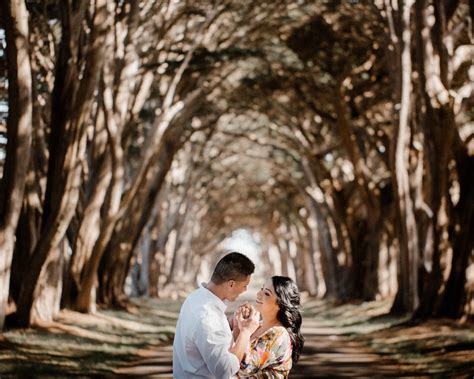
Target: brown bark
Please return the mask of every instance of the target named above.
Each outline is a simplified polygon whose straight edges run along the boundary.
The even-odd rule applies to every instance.
[[[72,305],[76,298],[80,288],[83,275],[83,269],[89,259],[93,248],[99,236],[101,227],[101,209],[105,202],[112,176],[112,169],[110,151],[106,149],[107,145],[107,135],[104,125],[103,115],[99,109],[99,116],[95,123],[96,129],[92,142],[94,144],[93,151],[98,153],[91,158],[91,166],[89,169],[91,173],[91,177],[84,185],[90,188],[85,189],[82,197],[84,204],[82,212],[77,211],[78,221],[77,229],[72,244],[72,255],[70,259],[69,268],[70,281],[69,287],[64,290],[68,292],[64,298],[67,305]]]
[[[392,179],[397,205],[398,238],[400,247],[398,273],[398,292],[392,308],[393,312],[398,313],[413,312],[419,304],[418,289],[418,261],[419,257],[417,228],[414,213],[414,206],[410,192],[409,177],[408,150],[410,134],[410,96],[412,87],[411,82],[412,66],[410,48],[411,39],[410,24],[410,13],[413,4],[413,0],[407,0],[402,3],[401,14],[401,25],[399,39],[401,55],[401,90],[399,122],[396,133],[396,146],[393,159]]]
[[[332,248],[329,232],[325,221],[319,209],[320,205],[313,198],[309,197],[306,202],[306,206],[309,211],[311,221],[309,224],[313,241],[313,245],[318,244],[320,252],[320,262],[326,288],[325,296],[336,299],[339,299],[339,269],[336,257]]]
[[[149,296],[157,299],[160,295],[159,280],[163,270],[164,260],[164,254],[163,252],[164,246],[159,244],[159,239],[153,239],[151,245],[149,253],[148,279],[149,288],[148,289]]]
[[[340,272],[340,268],[337,259],[337,253],[333,247],[332,237],[328,226],[326,207],[323,191],[319,185],[312,168],[306,158],[303,157],[302,164],[305,175],[311,186],[311,190],[299,188],[305,199],[306,207],[309,211],[311,222],[308,223],[312,231],[313,244],[319,246],[321,267],[323,274],[326,287],[326,293],[325,295],[336,299],[340,298],[342,288],[339,284],[341,283]]]
[[[350,275],[352,279],[351,287],[352,293],[351,297],[362,299],[367,301],[374,300],[378,289],[374,283],[378,283],[378,263],[379,251],[381,240],[381,232],[383,225],[381,218],[380,206],[377,201],[377,195],[369,190],[369,180],[367,176],[367,168],[357,143],[356,137],[351,130],[349,123],[349,118],[346,104],[344,86],[344,80],[341,80],[337,89],[337,96],[335,102],[335,107],[337,115],[337,124],[339,135],[347,152],[354,169],[354,180],[365,211],[359,213],[362,215],[356,220],[355,233],[351,239],[352,263],[353,271]]]
[[[165,177],[171,165],[174,156],[181,146],[182,132],[186,124],[185,122],[167,129],[156,154],[156,161],[161,162],[161,166],[149,166],[148,176],[142,177],[143,182],[135,200],[111,238],[111,244],[107,247],[101,267],[100,284],[100,301],[109,304],[120,305],[124,298],[122,285],[125,281],[133,251],[154,207],[159,192],[163,185]]]
[[[157,212],[154,218],[154,223],[151,228],[152,238],[149,254],[149,270],[148,274],[149,286],[149,296],[159,298],[159,279],[162,272],[165,259],[164,249],[171,231],[175,223],[170,221],[169,212],[169,204],[166,218],[163,214],[163,204],[165,204],[165,200],[169,195],[166,187],[165,189],[160,192],[156,207]]]
[[[300,226],[298,224],[295,228],[296,237],[296,241],[299,241],[298,246],[298,255],[300,271],[297,275],[303,283],[299,290],[308,292],[310,296],[315,296],[318,292],[318,279],[315,272],[314,249],[314,244],[311,237],[311,232],[308,226],[304,220],[304,225]],[[302,234],[303,229],[306,236]]]
[[[118,221],[120,216],[120,212],[121,196],[123,192],[124,170],[124,153],[121,144],[119,127],[115,121],[114,115],[112,111],[112,88],[106,80],[104,87],[104,99],[103,104],[105,121],[108,137],[108,145],[110,154],[111,166],[111,180],[107,196],[105,220],[102,222],[100,232],[90,253],[90,257],[84,265],[78,294],[75,305],[75,309],[82,312],[89,312],[95,309],[95,289],[97,286],[97,274],[100,262]],[[107,69],[105,69],[104,78],[109,78]]]
[[[122,302],[123,294],[120,282],[125,280],[133,250],[147,221],[164,178],[172,160],[172,155],[176,152],[171,153],[171,160],[167,157],[164,161],[164,170],[157,168],[154,159],[159,151],[166,155],[166,150],[174,144],[169,140],[164,143],[165,135],[169,133],[170,124],[177,123],[177,115],[186,119],[194,109],[194,104],[199,102],[200,91],[196,90],[180,101],[175,101],[177,89],[203,34],[193,42],[193,46],[188,51],[183,61],[170,82],[163,100],[162,109],[145,147],[141,164],[126,193],[122,196],[119,207],[104,224],[102,232],[89,265],[85,284],[80,293],[80,308],[86,312],[90,305],[86,306],[90,297],[90,291],[94,291],[100,261],[106,251],[115,251],[119,245],[113,240],[115,228],[115,236],[120,239],[124,239],[119,249],[124,257],[118,259],[122,262],[113,267],[114,275],[109,275],[110,291],[108,296],[102,289],[100,297],[101,301],[109,304]],[[121,150],[121,140],[127,136],[122,136],[124,115],[114,115],[109,103],[106,107],[108,121],[117,131],[114,145],[117,151]],[[125,90],[119,91],[121,102],[121,110],[128,100]],[[107,82],[104,96],[111,102],[113,98],[108,92]],[[138,99],[138,94],[134,101],[133,109],[139,108],[135,101],[143,101],[143,95]],[[131,39],[125,47],[128,54],[132,54],[131,45]],[[117,234],[117,230],[127,230],[125,225],[129,225],[130,229],[126,231],[126,235]],[[123,176],[123,152],[121,152],[122,159],[118,163]],[[217,14],[215,12],[202,29],[203,31]],[[177,144],[181,143],[179,133],[174,136]],[[151,82],[143,80],[142,86],[149,86]],[[136,23],[135,19],[131,16],[130,23]],[[151,172],[158,169],[158,174]],[[135,5],[135,12],[139,9]],[[109,267],[105,263],[102,267]],[[135,223],[129,222],[135,219]],[[126,262],[122,261],[125,257]]]
[[[109,156],[104,156],[97,173],[98,177],[94,184],[93,191],[85,209],[83,218],[82,218],[73,249],[70,268],[71,272],[71,276],[74,282],[75,290],[76,294],[80,292],[84,278],[84,270],[90,258],[94,247],[100,235],[101,226],[100,213],[103,204],[108,191],[108,187],[111,181],[111,165]]]
[[[63,283],[63,270],[66,252],[69,246],[67,241],[65,238],[57,248],[52,251],[48,256],[47,259],[42,267],[38,281],[39,289],[32,305],[32,309],[31,313],[34,314],[35,320],[39,320],[52,321],[52,316],[59,312]]]
[[[45,317],[45,312],[40,316],[32,312],[33,303],[47,283],[38,282],[40,274],[45,263],[58,247],[64,237],[77,205],[79,184],[81,173],[81,162],[84,156],[86,141],[85,126],[88,119],[104,56],[104,48],[105,35],[109,29],[110,17],[106,0],[100,0],[95,5],[90,48],[86,54],[84,72],[80,75],[80,58],[78,54],[80,30],[86,10],[86,3],[82,2],[73,7],[71,3],[63,4],[64,15],[62,37],[58,60],[55,87],[53,95],[50,143],[50,155],[47,187],[45,200],[41,235],[29,263],[30,275],[21,285],[17,312],[19,324],[26,326],[40,317]],[[55,310],[51,309],[50,318]]]
[[[11,0],[2,2],[1,11],[5,19],[7,44],[6,53],[8,72],[8,98],[7,143],[6,156],[3,176],[0,183],[0,331],[3,327],[5,318],[8,299],[11,263],[15,242],[15,234],[20,214],[30,153],[32,126],[32,83],[28,41],[28,14],[24,0]]]
[[[279,255],[280,261],[281,271],[281,275],[286,276],[290,275],[289,274],[288,268],[289,266],[289,256],[288,252],[284,249],[285,247],[283,243],[281,242],[280,238],[283,238],[278,235],[277,231],[278,225],[273,225],[274,230],[270,230],[271,235],[270,236],[272,241],[273,247],[274,245],[277,250]],[[274,275],[273,272],[272,275]]]
[[[455,143],[455,149],[456,165],[458,170],[460,189],[460,196],[459,201],[454,210],[452,230],[451,234],[452,238],[453,253],[452,266],[449,278],[446,284],[441,304],[437,311],[440,316],[455,318],[461,318],[465,313],[465,306],[468,300],[468,295],[466,292],[466,272],[474,246],[474,240],[472,237],[474,234],[474,186],[472,178],[472,172],[474,172],[474,157],[468,155],[466,148],[458,138]]]
[[[185,194],[180,201],[176,209],[176,216],[175,214],[176,221],[173,227],[175,234],[175,240],[173,247],[172,261],[168,276],[166,277],[165,285],[169,284],[171,279],[175,277],[180,277],[187,273],[187,264],[190,263],[191,254],[182,257],[181,250],[183,243],[183,227],[189,217],[188,213],[190,209],[190,199]],[[182,208],[183,204],[185,208]],[[189,236],[188,241],[189,243]]]
[[[47,150],[45,145],[44,128],[40,115],[40,106],[35,100],[33,103],[33,131],[31,151],[31,156],[26,181],[22,209],[16,232],[16,238],[15,249],[12,261],[12,265],[10,287],[10,300],[17,303],[19,292],[23,279],[27,274],[29,269],[24,263],[30,259],[33,250],[39,238],[42,212],[42,205],[44,198],[44,192],[45,188],[41,184],[44,180],[46,175],[47,157]],[[34,60],[32,64],[34,68]]]
[[[130,9],[125,19],[117,21],[114,26],[118,32],[126,31],[125,40],[115,39],[113,34],[109,33],[106,40],[107,56],[107,61],[104,66],[102,87],[101,91],[104,120],[108,137],[108,142],[103,156],[99,175],[100,181],[96,183],[97,206],[91,210],[90,216],[99,222],[101,209],[105,214],[100,223],[100,227],[96,229],[98,233],[94,238],[87,238],[88,244],[83,253],[84,259],[80,271],[81,275],[77,279],[79,292],[73,308],[83,312],[89,312],[95,309],[95,289],[97,285],[97,273],[100,262],[115,227],[120,218],[121,200],[123,192],[125,168],[123,145],[124,141],[123,134],[125,127],[140,109],[147,98],[151,81],[149,77],[149,72],[144,75],[138,73],[137,56],[136,46],[133,42],[138,32],[139,20],[139,7],[137,2],[129,2]],[[100,203],[106,198],[105,204],[101,208]],[[86,222],[85,228],[90,229],[90,223]],[[142,81],[142,76],[149,79]],[[118,52],[123,51],[123,56]]]
[[[95,293],[93,289],[96,284],[96,273],[100,258],[111,235],[118,216],[120,198],[122,194],[124,170],[123,153],[121,142],[121,130],[123,126],[114,111],[114,66],[116,62],[114,58],[114,34],[108,33],[105,42],[106,56],[102,73],[102,79],[100,83],[98,113],[99,117],[96,121],[96,132],[100,138],[100,142],[94,141],[98,150],[103,152],[94,160],[98,161],[98,171],[97,176],[92,185],[93,189],[76,237],[75,246],[70,269],[74,283],[72,305],[75,310],[86,312],[95,311]],[[121,70],[125,70],[127,65],[123,63],[117,63]],[[125,80],[119,84],[119,88],[129,82]],[[126,104],[118,104],[120,109],[126,108]],[[91,230],[93,223],[98,224]],[[104,214],[100,215],[103,208]],[[130,40],[128,34],[126,40]]]
[[[34,125],[32,132],[31,152],[25,186],[22,209],[16,232],[16,241],[12,264],[10,286],[10,300],[16,304],[18,300],[19,291],[24,277],[26,277],[29,268],[24,263],[28,261],[39,238],[42,213],[42,206],[44,199],[45,185],[47,172],[48,154],[45,135],[46,131],[45,118],[48,118],[40,102],[44,95],[37,90],[43,83],[34,73],[44,69],[43,62],[51,63],[52,57],[45,58],[42,52],[38,51],[38,44],[46,39],[51,38],[50,34],[39,32],[37,27],[30,31],[31,66],[32,72],[32,92],[33,102],[32,125]],[[45,91],[51,92],[54,84],[51,79],[51,75],[47,75],[45,79],[47,85]]]
[[[421,90],[426,110],[425,132],[428,152],[430,196],[429,204],[432,210],[433,245],[432,264],[431,270],[427,273],[421,295],[420,305],[416,312],[415,317],[425,318],[433,314],[440,301],[438,294],[443,282],[441,262],[442,257],[446,256],[449,245],[448,235],[449,219],[449,197],[448,164],[451,157],[452,142],[455,129],[454,112],[453,108],[454,100],[448,90],[450,88],[448,66],[449,57],[445,41],[446,25],[445,11],[443,2],[434,1],[434,9],[435,23],[431,29],[426,22],[429,10],[427,0],[417,0],[416,5],[416,15],[417,45]]]

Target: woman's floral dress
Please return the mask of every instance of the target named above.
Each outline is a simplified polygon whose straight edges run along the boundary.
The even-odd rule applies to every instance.
[[[275,378],[288,378],[289,373],[292,366],[292,349],[290,337],[286,329],[280,325],[269,329],[262,335],[252,340],[248,346],[237,375],[238,378],[252,378],[256,379]]]

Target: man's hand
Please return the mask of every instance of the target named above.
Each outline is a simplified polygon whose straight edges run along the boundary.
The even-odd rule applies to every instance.
[[[246,348],[249,344],[251,335],[257,330],[260,324],[260,313],[255,310],[251,305],[247,305],[249,308],[248,317],[244,318],[244,314],[245,312],[247,316],[247,311],[243,312],[247,307],[242,306],[237,309],[234,319],[234,323],[237,323],[236,327],[239,331],[234,344],[229,350],[231,353],[235,354],[240,362],[243,358],[245,353]]]
[[[228,317],[229,322],[232,332],[233,330],[234,339],[236,338],[239,332],[239,328],[237,320],[238,315],[243,315],[241,316],[245,319],[249,317],[252,306],[251,305],[247,303],[243,303],[236,308],[233,315]]]
[[[236,315],[237,326],[241,332],[245,331],[251,335],[260,325],[260,312],[256,311],[254,307],[248,304],[245,304],[239,308]]]
[[[243,303],[239,308],[239,309],[241,313],[243,318],[246,319],[250,316],[251,310],[253,308],[250,304],[246,303]]]

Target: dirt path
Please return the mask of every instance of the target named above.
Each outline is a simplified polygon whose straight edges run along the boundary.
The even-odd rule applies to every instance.
[[[303,332],[306,341],[301,360],[291,373],[291,378],[346,377],[438,377],[474,378],[474,329],[472,325],[460,325],[448,320],[440,321],[433,321],[420,325],[406,326],[406,319],[387,316],[391,302],[376,302],[333,307],[321,301],[307,301]]]
[[[384,316],[389,310],[390,302],[379,302],[333,307],[324,302],[307,300],[304,312],[303,334],[307,340],[300,360],[291,373],[290,378],[349,377],[439,377],[473,378],[474,374],[474,330],[472,325],[460,325],[447,321],[432,322],[416,326],[396,326],[406,320]],[[171,378],[171,349],[169,345],[161,350],[162,355],[143,361],[136,361],[128,367],[117,372],[132,376],[145,375],[158,378]],[[165,354],[169,354],[169,361],[165,361]]]
[[[401,326],[402,319],[385,317],[390,304],[385,301],[335,307],[317,300],[305,300],[303,331],[306,341],[300,361],[291,373],[290,378],[347,377],[439,377],[474,378],[474,329],[472,324],[459,324],[448,321],[435,321],[415,326]],[[167,300],[140,300],[128,311],[101,311],[94,315],[83,315],[67,311],[62,313],[57,322],[45,324],[38,328],[27,330],[11,330],[0,334],[0,377],[39,377],[80,375],[85,376],[171,378],[172,359],[171,344],[180,302]]]
[[[337,376],[354,377],[373,376],[374,373],[395,375],[399,374],[398,368],[393,361],[375,353],[359,342],[354,341],[350,338],[332,334],[336,331],[315,321],[311,320],[307,324],[303,331],[306,338],[305,348],[299,363],[289,377],[294,378],[333,377]],[[148,358],[138,359],[127,366],[115,372],[132,377],[143,376],[158,378],[171,378],[171,346],[165,346]]]
[[[306,341],[301,359],[292,372],[291,378],[336,377],[336,376],[355,377],[364,377],[378,375],[389,375],[400,374],[395,361],[387,357],[378,354],[368,347],[354,339],[343,335],[338,335],[339,331],[313,320],[307,320],[306,325],[303,331]]]

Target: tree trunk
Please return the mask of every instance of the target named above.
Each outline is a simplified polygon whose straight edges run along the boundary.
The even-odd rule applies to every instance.
[[[392,178],[397,206],[397,215],[398,237],[400,250],[398,272],[398,292],[392,308],[393,313],[411,313],[416,309],[419,303],[418,290],[418,261],[419,257],[417,229],[414,214],[414,206],[410,195],[408,155],[408,146],[410,135],[409,125],[412,64],[410,49],[411,40],[410,21],[410,13],[413,4],[413,0],[405,0],[400,10],[402,14],[401,42],[401,93],[399,122],[396,137],[396,144],[392,174]]]
[[[350,299],[368,301],[374,300],[376,294],[378,290],[378,278],[372,273],[378,270],[378,260],[374,259],[373,254],[370,254],[371,250],[370,242],[368,237],[372,238],[372,234],[369,232],[369,228],[365,220],[359,220],[354,226],[353,236],[351,240],[352,263],[349,270],[349,290],[348,295]],[[373,236],[375,241],[378,237]]]
[[[53,94],[50,145],[50,156],[41,235],[29,263],[30,270],[29,277],[22,284],[20,291],[17,312],[19,325],[28,326],[38,317],[31,311],[35,299],[43,289],[38,279],[45,263],[58,247],[65,236],[66,231],[74,214],[78,199],[78,191],[82,165],[80,164],[85,154],[86,141],[85,126],[89,116],[99,75],[102,68],[105,36],[109,29],[110,17],[105,0],[99,0],[95,5],[94,23],[91,33],[92,44],[86,56],[84,72],[80,73],[80,61],[74,48],[81,33],[75,29],[83,24],[76,21],[85,18],[85,3],[79,4],[73,11],[69,4],[64,4],[64,20],[61,44],[58,59],[55,86]]]
[[[352,284],[353,293],[355,297],[367,301],[374,300],[378,290],[377,286],[378,282],[378,261],[381,238],[381,231],[383,226],[377,196],[374,192],[369,189],[369,179],[366,174],[367,168],[360,150],[357,143],[356,137],[352,131],[349,123],[350,119],[346,105],[344,86],[344,79],[338,85],[335,106],[337,113],[337,127],[345,149],[354,168],[355,183],[362,203],[361,219],[356,221],[356,225],[355,235],[352,240],[352,252],[357,255],[359,262],[353,255],[352,264],[357,272],[352,274],[353,280],[357,281],[363,278],[362,282]]]
[[[32,74],[33,88],[33,117],[32,124],[35,126],[32,131],[31,154],[29,161],[24,193],[22,209],[16,232],[15,250],[13,255],[12,264],[10,286],[10,300],[16,304],[18,301],[19,292],[23,278],[27,276],[29,267],[25,264],[30,258],[33,250],[36,245],[39,238],[42,213],[42,206],[44,199],[45,186],[43,184],[46,180],[48,155],[45,138],[45,126],[41,115],[42,109],[37,98],[35,89],[38,85],[35,80],[35,76]],[[32,60],[32,72],[36,72],[38,68],[35,60]]]
[[[337,299],[339,298],[339,287],[338,283],[339,279],[339,268],[337,260],[332,247],[330,234],[325,220],[319,208],[323,205],[318,203],[311,197],[307,195],[307,199],[306,201],[311,220],[308,224],[312,230],[313,244],[316,244],[316,238],[320,251],[320,262],[326,288],[325,296]]]
[[[161,114],[156,120],[151,132],[147,137],[147,141],[142,158],[142,162],[128,190],[122,198],[119,212],[114,219],[111,226],[115,232],[101,242],[105,249],[100,249],[99,259],[101,259],[100,269],[100,300],[106,304],[121,305],[124,298],[120,282],[125,282],[133,251],[149,218],[158,194],[174,155],[182,142],[182,133],[196,108],[200,106],[205,97],[201,88],[191,92],[176,102],[176,96],[178,88],[182,83],[183,74],[188,67],[195,50],[205,35],[204,31],[213,21],[218,14],[216,10],[202,26],[201,33],[198,34],[166,89],[162,104]],[[88,280],[89,285],[83,289],[88,292],[92,281]],[[163,162],[162,166],[157,168],[156,161]],[[134,12],[138,12],[139,8],[135,5]],[[126,48],[127,52],[131,51],[128,44]],[[131,23],[136,21],[131,19]]]
[[[310,235],[309,226],[305,225],[300,227],[296,226],[295,229],[297,236],[297,238],[300,242],[298,248],[298,255],[300,262],[299,266],[301,271],[298,275],[301,279],[303,283],[303,289],[307,291],[310,296],[316,296],[318,291],[318,282],[315,270],[314,253],[314,247]],[[301,234],[301,228],[305,231],[305,235]],[[307,244],[304,243],[306,236]]]
[[[104,205],[105,215],[103,222],[101,224],[100,232],[90,253],[90,257],[85,264],[82,274],[79,290],[75,305],[75,309],[81,312],[89,312],[95,309],[96,295],[96,288],[98,284],[98,280],[97,275],[102,257],[108,246],[121,215],[120,210],[123,191],[125,170],[124,165],[124,153],[121,142],[121,138],[120,125],[116,122],[113,110],[113,98],[112,83],[113,79],[109,65],[104,65],[103,101],[102,103],[104,115],[104,120],[108,137],[108,149],[110,157],[111,167],[111,180],[106,197],[106,204]]]
[[[134,183],[131,190],[126,195],[121,205],[122,221],[111,238],[111,242],[104,256],[104,261],[101,265],[100,290],[100,299],[107,304],[121,305],[124,295],[118,290],[120,286],[119,282],[124,283],[126,278],[133,251],[150,216],[156,203],[159,193],[162,188],[174,157],[185,141],[184,132],[192,115],[201,104],[204,98],[201,91],[197,90],[187,95],[180,108],[170,108],[166,114],[156,126],[158,130],[154,137],[159,139],[152,156],[146,158],[146,167],[142,167],[140,173],[137,177],[138,183]],[[110,266],[111,272],[103,271]],[[160,162],[160,165],[154,165],[153,162]]]
[[[90,256],[83,270],[79,292],[75,304],[75,309],[81,312],[90,312],[95,310],[96,302],[96,288],[98,284],[98,280],[97,275],[102,257],[113,234],[119,214],[120,200],[120,196],[122,193],[122,186],[123,168],[120,157],[122,156],[120,152],[120,156],[111,159],[119,162],[114,162],[112,170],[112,181],[107,198],[108,202],[106,206],[107,212],[98,237]],[[121,152],[121,148],[116,150]]]
[[[24,0],[10,0],[2,2],[1,11],[5,20],[5,28],[7,43],[6,53],[8,73],[8,102],[7,141],[6,156],[3,175],[0,184],[0,330],[3,328],[8,300],[11,264],[15,243],[15,234],[20,214],[24,192],[26,175],[29,163],[32,128],[32,84],[28,38],[28,14]]]
[[[342,286],[339,285],[340,281],[340,268],[337,259],[337,252],[334,250],[332,238],[326,216],[328,216],[327,207],[323,191],[319,185],[309,161],[303,156],[302,165],[306,177],[311,186],[309,192],[307,188],[298,187],[305,199],[306,207],[309,212],[309,216],[308,225],[311,231],[314,246],[318,245],[320,252],[320,263],[326,288],[325,296],[332,297],[336,299],[340,298]]]
[[[472,237],[474,234],[474,183],[472,179],[472,174],[474,171],[474,157],[467,154],[467,149],[463,146],[458,146],[455,150],[456,161],[458,170],[460,189],[460,196],[459,201],[454,210],[455,217],[453,229],[459,229],[452,232],[453,239],[452,243],[453,249],[453,255],[451,271],[446,286],[438,313],[441,316],[456,318],[460,318],[465,312],[465,306],[467,301],[466,284],[466,272],[474,246],[474,240]],[[460,140],[457,144],[462,143]]]
[[[430,177],[430,205],[432,209],[433,249],[431,270],[427,273],[421,295],[421,303],[414,316],[420,318],[426,318],[434,313],[440,302],[439,291],[443,283],[443,276],[441,264],[442,258],[447,256],[449,247],[449,209],[450,201],[448,177],[449,173],[448,166],[451,156],[452,143],[455,129],[454,112],[453,108],[454,100],[449,91],[448,55],[446,44],[446,23],[444,2],[434,1],[434,10],[435,22],[432,29],[427,22],[431,8],[426,0],[417,0],[416,7],[417,51],[418,52],[421,89],[426,111],[425,133],[427,142]]]
[[[150,249],[148,253],[149,267],[148,277],[149,279],[149,293],[150,297],[159,298],[159,281],[164,261],[164,247],[168,238],[169,234],[171,230],[167,230],[166,226],[161,227],[163,224],[160,215],[166,191],[162,191],[159,196],[158,204],[156,208],[156,213],[154,217],[154,222],[151,228],[152,239]]]
[[[90,259],[94,246],[99,238],[101,227],[101,209],[105,200],[111,180],[111,157],[106,153],[101,157],[101,161],[92,184],[92,192],[89,198],[82,218],[79,227],[73,247],[73,252],[70,265],[70,271],[72,282],[72,286],[71,301],[74,302],[80,290],[86,264]]]
[[[159,280],[161,272],[161,269],[163,258],[161,253],[157,252],[157,250],[151,250],[155,253],[150,256],[149,271],[148,275],[149,277],[149,293],[150,297],[157,298],[160,296],[159,287]]]
[[[154,174],[154,182],[151,189],[145,184],[136,199],[136,202],[130,210],[131,214],[124,218],[119,227],[115,231],[114,236],[111,237],[112,243],[108,248],[104,256],[104,261],[101,265],[101,294],[100,299],[107,304],[120,304],[121,300],[117,299],[116,296],[120,281],[124,282],[126,277],[132,252],[137,240],[143,229],[143,220],[147,220],[153,208],[156,198],[171,164],[173,156],[179,147],[172,141],[171,146],[163,147],[157,155],[157,161],[162,162],[158,172]],[[111,271],[105,270],[108,266]],[[121,293],[120,299],[124,299]]]
[[[74,306],[76,310],[83,312],[89,312],[95,308],[95,293],[98,280],[97,273],[100,262],[120,217],[121,201],[123,193],[125,170],[125,154],[123,150],[123,132],[127,123],[142,106],[147,94],[137,99],[137,92],[148,93],[150,81],[143,81],[138,90],[134,88],[140,77],[137,64],[136,47],[133,43],[133,39],[136,35],[139,18],[139,10],[138,3],[132,1],[126,18],[116,22],[115,28],[126,32],[124,40],[117,40],[112,32],[108,34],[106,40],[106,60],[103,71],[100,91],[102,112],[108,142],[101,162],[97,181],[95,185],[94,198],[95,205],[90,209],[89,217],[101,224],[96,229],[98,235],[87,238],[87,245],[78,240],[82,249],[77,252],[78,256],[74,263],[83,263],[78,268],[73,267],[78,289],[78,293]],[[90,235],[90,219],[84,223],[84,233]],[[131,107],[131,99],[136,95],[135,102]],[[100,212],[104,213],[102,220],[98,219]],[[100,203],[105,199],[105,204]]]
[[[151,247],[151,240],[149,228],[143,233],[142,238],[138,246],[132,268],[130,271],[131,278],[132,292],[131,292],[133,297],[148,296],[149,292],[149,256],[149,251]]]
[[[164,194],[166,194],[166,190],[161,192],[157,207],[157,213],[155,217],[155,222],[152,228],[152,233],[153,237],[149,254],[149,293],[151,297],[159,298],[159,281],[165,262],[165,256],[164,251],[171,229],[166,225],[164,225],[160,217],[161,206],[163,202]]]
[[[192,233],[185,234],[185,227],[190,217],[190,213],[189,210],[191,206],[191,200],[184,195],[184,196],[177,209],[177,222],[175,228],[176,234],[173,257],[178,257],[181,263],[173,268],[176,270],[170,272],[170,274],[166,282],[167,285],[171,277],[178,277],[185,278],[185,283],[188,276],[192,281],[192,269],[191,264],[195,265],[196,256],[192,254],[185,254],[186,251],[191,251],[191,245]],[[188,249],[184,249],[182,248],[187,245]],[[175,264],[176,260],[174,260]]]
[[[280,241],[277,235],[272,233],[272,237],[275,248],[276,247],[279,254],[281,271],[281,275],[284,276],[288,276],[289,274],[288,268],[289,266],[288,257],[289,259],[287,252],[283,249],[282,248]]]
[[[48,321],[52,321],[54,316],[59,312],[63,283],[63,278],[64,258],[69,247],[67,240],[63,240],[60,244],[48,257],[42,268],[36,287],[39,289],[36,294],[32,305],[32,318],[35,320]]]

